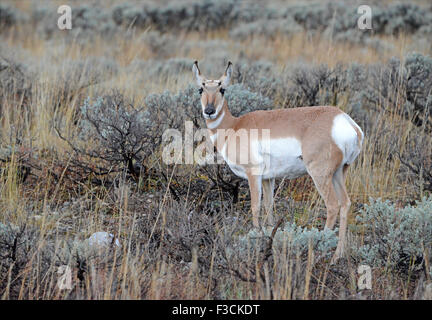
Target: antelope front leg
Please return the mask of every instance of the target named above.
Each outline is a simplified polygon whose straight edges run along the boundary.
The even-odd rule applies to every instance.
[[[266,180],[262,180],[263,192],[263,202],[266,213],[266,215],[265,222],[273,226],[274,223],[273,214],[274,187],[275,179],[268,179]]]
[[[248,181],[250,190],[251,198],[251,207],[253,218],[252,217],[253,222],[253,226],[258,229],[260,229],[259,219],[260,213],[260,208],[262,192],[262,177],[263,176],[259,175],[248,174]]]

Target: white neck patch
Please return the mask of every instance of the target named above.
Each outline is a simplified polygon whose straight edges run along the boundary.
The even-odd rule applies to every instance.
[[[210,129],[214,129],[218,127],[222,121],[224,117],[225,113],[225,111],[223,111],[221,115],[215,120],[211,122],[207,122],[207,127]]]

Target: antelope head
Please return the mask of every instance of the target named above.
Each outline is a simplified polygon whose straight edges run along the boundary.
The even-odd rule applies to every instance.
[[[201,96],[201,100],[202,112],[205,119],[212,120],[217,118],[223,106],[225,100],[224,95],[227,86],[229,85],[232,73],[232,63],[228,61],[228,65],[223,75],[220,79],[216,80],[209,80],[204,77],[201,73],[196,60],[192,68]]]

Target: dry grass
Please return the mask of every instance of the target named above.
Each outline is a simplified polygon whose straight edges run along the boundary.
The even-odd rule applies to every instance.
[[[149,30],[137,31],[126,37],[119,35],[109,39],[99,36],[84,44],[68,39],[45,40],[29,26],[21,25],[1,34],[2,46],[15,59],[39,71],[33,81],[30,101],[18,104],[14,97],[6,97],[1,106],[0,141],[14,147],[17,137],[32,149],[32,156],[38,160],[39,169],[24,182],[19,181],[18,150],[3,167],[0,178],[0,222],[21,225],[25,222],[39,230],[38,243],[32,244],[40,249],[55,237],[55,252],[61,252],[62,239],[76,237],[82,239],[99,230],[112,232],[121,240],[122,246],[109,253],[109,261],[94,260],[84,274],[84,279],[78,279],[79,268],[73,267],[74,292],[57,289],[57,265],[51,265],[41,279],[38,268],[43,268],[43,258],[35,253],[16,275],[10,268],[8,280],[0,294],[3,299],[211,299],[215,298],[252,299],[327,299],[356,297],[356,266],[348,264],[345,270],[332,271],[323,261],[319,275],[311,273],[314,263],[313,251],[308,252],[307,261],[280,261],[273,268],[283,270],[270,289],[267,281],[245,282],[228,273],[214,288],[211,266],[209,276],[200,275],[196,254],[189,263],[170,260],[160,252],[149,258],[144,253],[149,251],[150,240],[136,243],[136,227],[138,223],[158,224],[142,208],[157,210],[162,230],[171,227],[167,223],[169,208],[178,206],[170,197],[168,190],[152,190],[151,182],[147,186],[146,196],[134,210],[135,198],[126,186],[104,188],[84,183],[76,185],[68,178],[67,167],[59,165],[60,160],[67,165],[66,151],[70,150],[68,144],[59,137],[52,126],[58,119],[62,119],[62,130],[68,134],[77,130],[74,118],[85,96],[95,97],[114,88],[118,88],[131,98],[141,101],[149,94],[166,90],[177,92],[192,81],[192,75],[172,74],[167,81],[152,77],[143,82],[139,75],[143,70],[131,70],[128,66],[135,60],[157,59],[159,55],[141,40]],[[300,61],[312,64],[326,64],[332,67],[339,63],[357,62],[363,64],[383,63],[393,56],[403,58],[415,45],[409,36],[382,38],[395,48],[381,53],[375,49],[335,42],[301,33],[289,38],[279,35],[272,39],[256,38],[238,42],[228,38],[228,29],[204,34],[192,33],[179,33],[178,38],[185,42],[215,39],[227,43],[231,61],[236,61],[243,55],[253,60],[264,59],[274,62],[281,70]],[[409,183],[402,184],[398,177],[400,166],[398,158],[393,155],[396,135],[398,150],[403,154],[406,140],[414,125],[401,116],[400,110],[395,109],[390,112],[377,114],[365,140],[363,151],[349,170],[347,185],[353,204],[349,222],[353,224],[358,205],[368,202],[369,196],[408,202],[419,196]],[[296,218],[299,224],[322,226],[324,205],[308,177],[293,181],[285,181],[279,185],[276,201],[285,202],[292,198],[297,204]],[[62,97],[67,64],[71,61],[84,60],[91,57],[112,59],[118,66],[118,72],[94,85],[86,86],[77,95],[67,91]],[[373,298],[411,298],[413,283],[391,276],[375,274]],[[183,57],[202,60],[207,64],[212,64],[202,49],[187,51],[181,45],[167,57]],[[187,215],[190,205],[187,199],[177,213]],[[30,10],[28,1],[20,1],[15,5],[23,10]],[[83,72],[93,73],[93,65],[85,65]],[[339,107],[349,113],[351,107],[342,102]],[[246,204],[244,191],[239,206]],[[55,180],[50,172],[56,172],[59,177]],[[65,209],[64,202],[74,203]],[[284,209],[280,208],[279,215],[284,216]],[[423,54],[432,54],[425,48]],[[217,254],[216,248],[209,256]],[[283,101],[276,101],[276,107]]]

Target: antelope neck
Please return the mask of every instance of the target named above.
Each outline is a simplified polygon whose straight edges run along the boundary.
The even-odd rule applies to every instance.
[[[227,129],[232,127],[233,123],[236,118],[232,116],[232,115],[229,110],[228,107],[227,101],[225,99],[223,106],[219,112],[216,118],[211,120],[207,119],[206,121],[207,127],[212,133],[214,133],[219,129]]]

